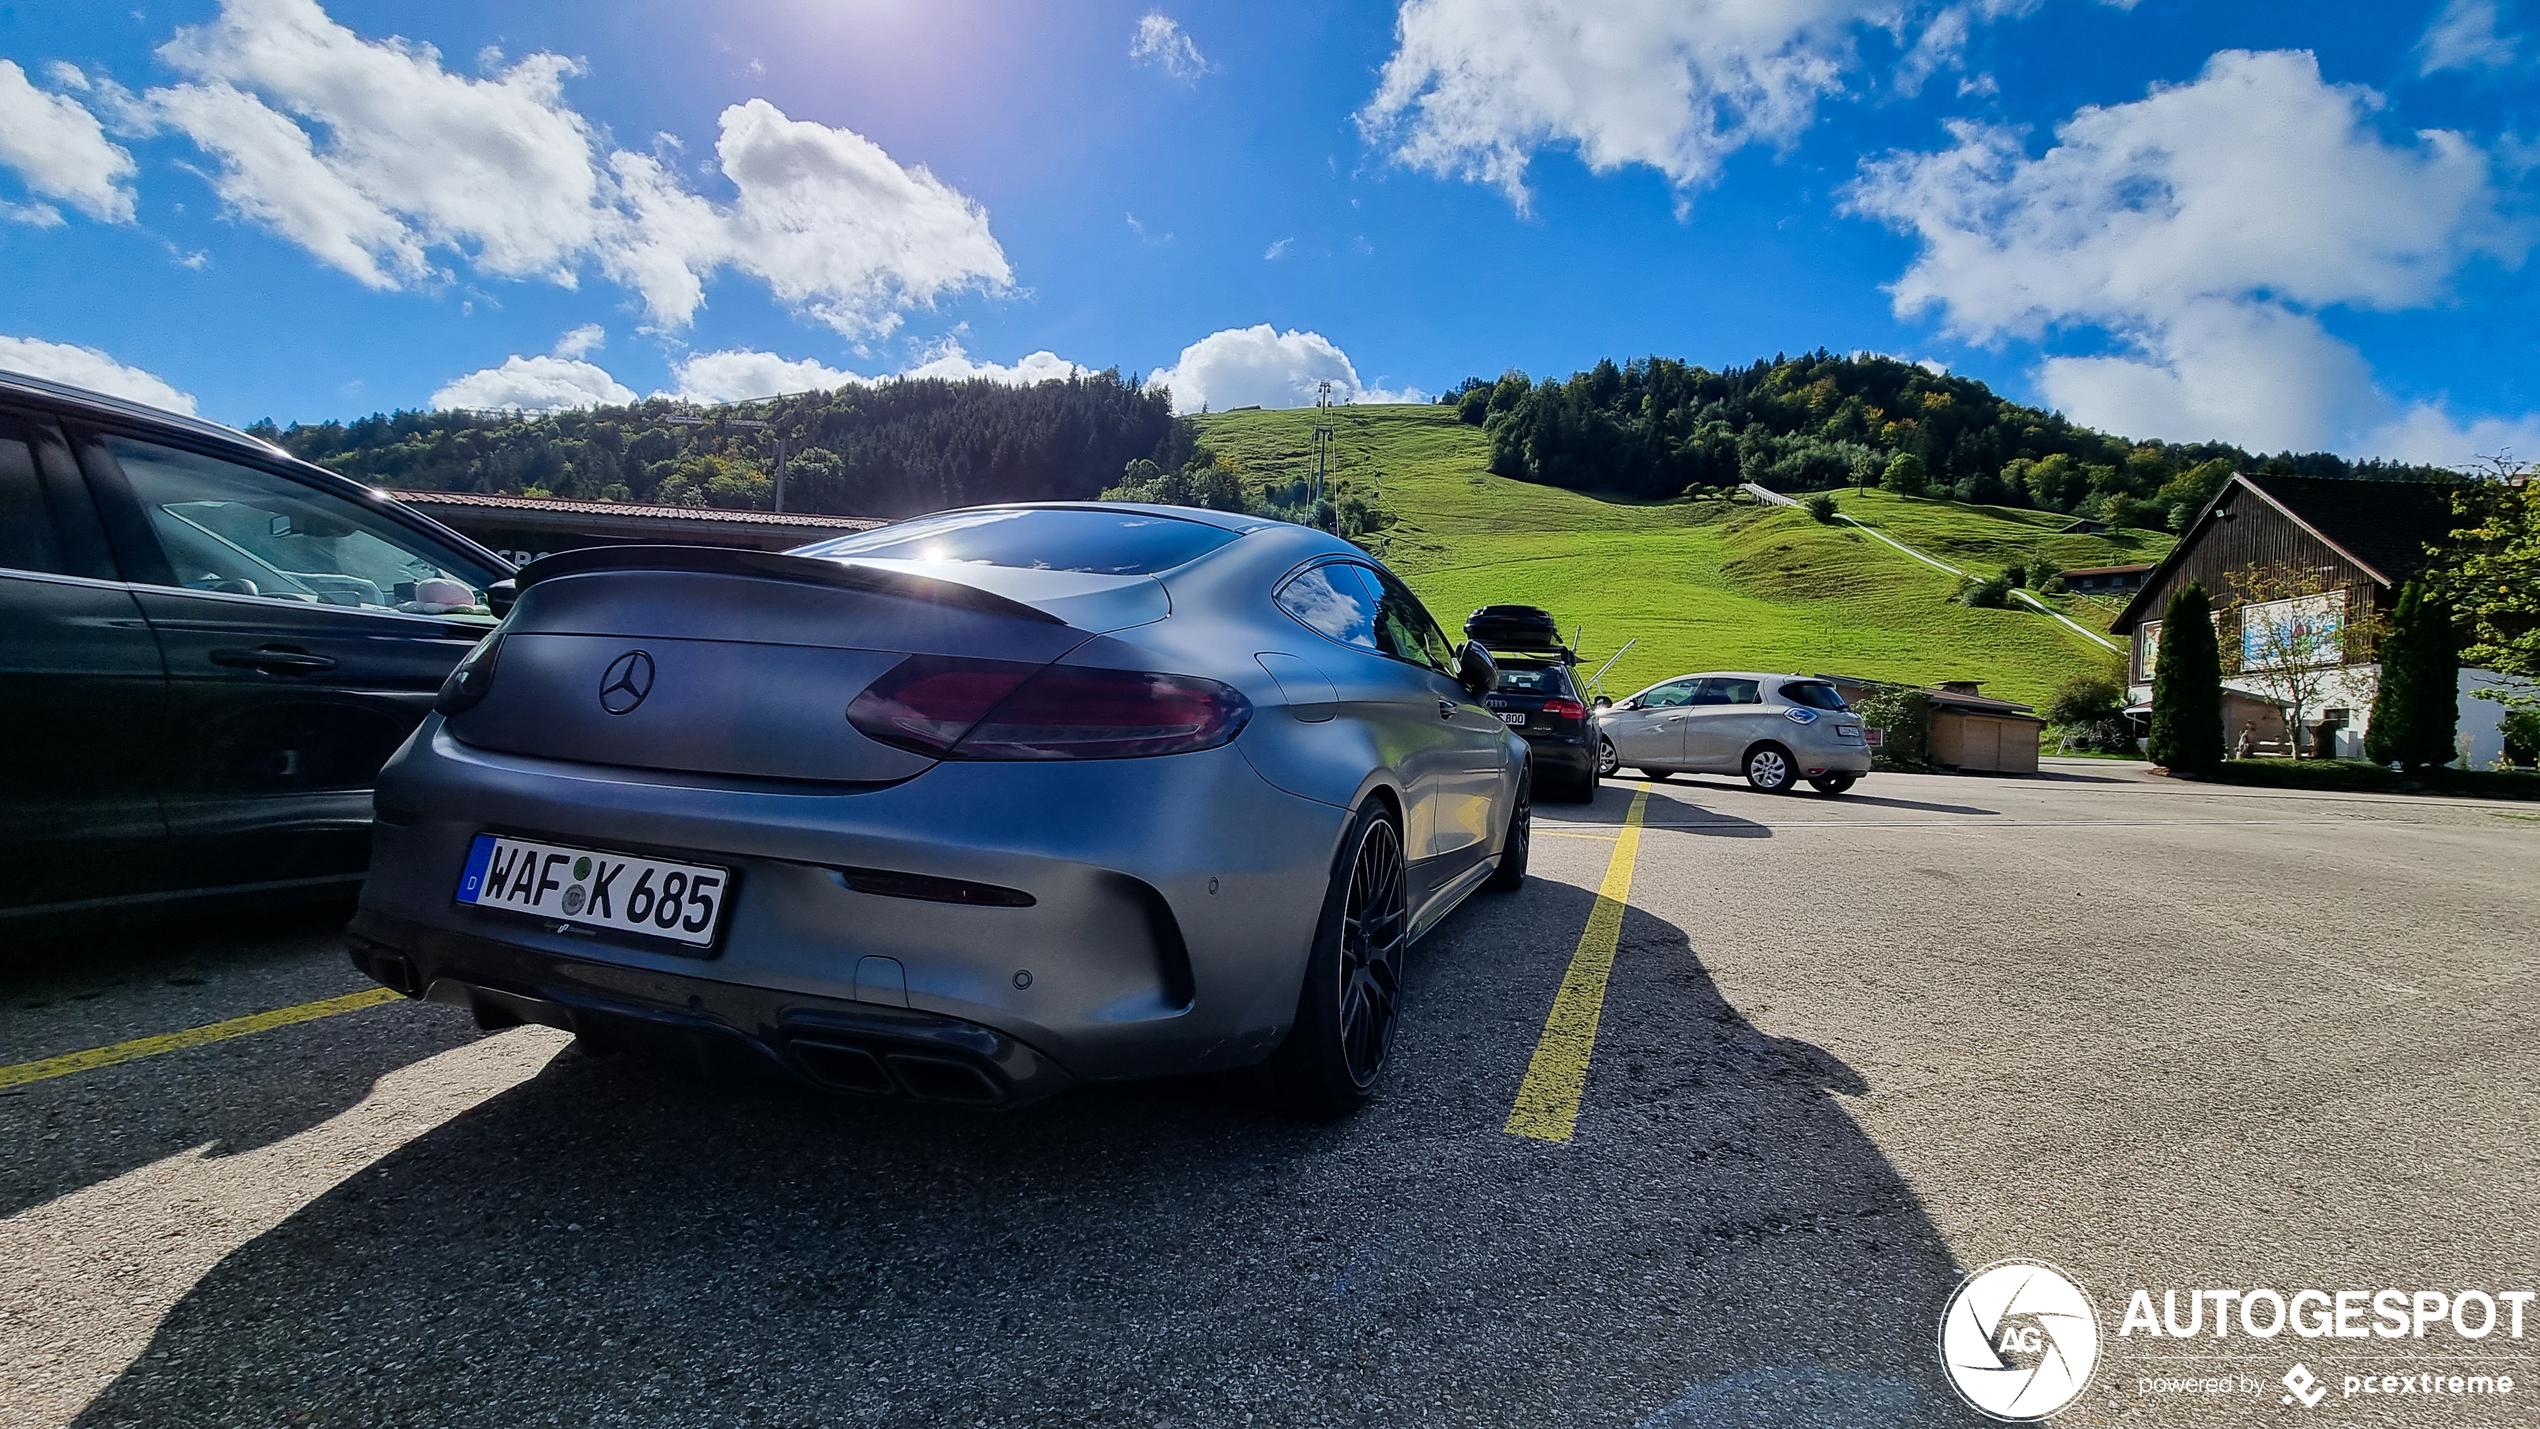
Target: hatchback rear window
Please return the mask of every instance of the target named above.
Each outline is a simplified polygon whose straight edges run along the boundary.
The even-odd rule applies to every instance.
[[[1832,685],[1814,682],[1785,683],[1781,688],[1782,697],[1795,704],[1826,711],[1842,712],[1849,708],[1838,691]]]
[[[1538,666],[1500,665],[1497,688],[1501,691],[1549,697],[1570,697],[1572,692],[1566,674],[1558,667]]]
[[[1240,533],[1203,523],[1141,513],[1075,509],[969,511],[912,519],[870,531],[798,548],[793,554],[815,557],[845,557],[986,564],[996,566],[1103,574],[1146,575],[1180,566],[1234,540]]]

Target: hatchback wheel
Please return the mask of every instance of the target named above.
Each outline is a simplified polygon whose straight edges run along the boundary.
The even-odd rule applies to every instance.
[[[1609,740],[1600,737],[1597,755],[1596,774],[1598,778],[1612,777],[1618,771],[1619,763],[1617,752]]]
[[[1263,1069],[1272,1093],[1291,1110],[1311,1118],[1347,1116],[1368,1100],[1391,1048],[1398,1016],[1409,931],[1406,859],[1399,826],[1383,803],[1371,800],[1354,819],[1326,898],[1290,1034]]]
[[[1772,793],[1787,793],[1794,787],[1795,771],[1790,755],[1778,745],[1766,744],[1751,750],[1745,760],[1744,773],[1749,784],[1758,791]]]
[[[1848,774],[1839,774],[1812,779],[1810,783],[1819,793],[1829,796],[1837,796],[1847,791],[1855,782],[1855,776]]]

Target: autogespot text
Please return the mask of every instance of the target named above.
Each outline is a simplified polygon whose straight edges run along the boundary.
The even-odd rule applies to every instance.
[[[2526,1308],[2535,1297],[2533,1290],[2341,1290],[2165,1289],[2157,1312],[2150,1289],[2133,1289],[2118,1335],[2121,1339],[2140,1332],[2153,1337],[2190,1338],[2203,1334],[2222,1339],[2236,1332],[2263,1339],[2289,1332],[2304,1339],[2426,1339],[2430,1333],[2477,1341],[2501,1332],[2505,1339],[2522,1340]]]

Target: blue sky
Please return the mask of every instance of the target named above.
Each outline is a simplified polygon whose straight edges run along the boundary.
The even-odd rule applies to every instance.
[[[129,389],[230,422],[313,420],[430,404],[548,406],[666,392],[723,400],[915,371],[1028,380],[1078,364],[1160,375],[1185,405],[1297,404],[1325,377],[1359,400],[1390,400],[1514,366],[1539,375],[1651,352],[1717,366],[1821,346],[1929,359],[2114,431],[2455,462],[2511,445],[2540,456],[2540,287],[2530,278],[2540,146],[2540,17],[2501,0],[2346,5],[2072,0],[1823,0],[993,5],[954,0],[743,0],[739,3],[213,0],[106,5],[0,3],[0,364]]]

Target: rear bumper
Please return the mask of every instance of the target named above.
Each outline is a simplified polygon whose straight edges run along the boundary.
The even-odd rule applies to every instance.
[[[372,866],[355,932],[421,963],[419,995],[445,974],[461,985],[557,1002],[618,987],[670,987],[657,1007],[725,1007],[722,1024],[788,1060],[785,1009],[850,1008],[903,1027],[905,1012],[982,1030],[1029,1050],[1068,1078],[1088,1081],[1219,1070],[1258,1062],[1287,1032],[1347,810],[1275,790],[1232,748],[1143,760],[941,765],[896,786],[858,789],[695,778],[494,753],[459,744],[431,717],[380,776]],[[728,867],[734,876],[719,947],[710,952],[637,945],[519,912],[457,904],[453,897],[471,842],[480,831]],[[1031,906],[972,906],[858,890],[839,870],[878,869],[1028,892]]]
[[[416,924],[365,910],[354,922],[349,951],[353,964],[373,979],[408,996],[469,1008],[487,1029],[531,1023],[557,1027],[604,1046],[671,1052],[705,1064],[793,1077],[833,1091],[978,1106],[1020,1106],[1063,1090],[1075,1080],[1038,1051],[993,1028],[917,1011],[750,987],[572,958]]]
[[[1576,778],[1586,778],[1594,775],[1596,758],[1593,739],[1579,735],[1528,734],[1521,730],[1532,756],[1537,778],[1551,772]]]

